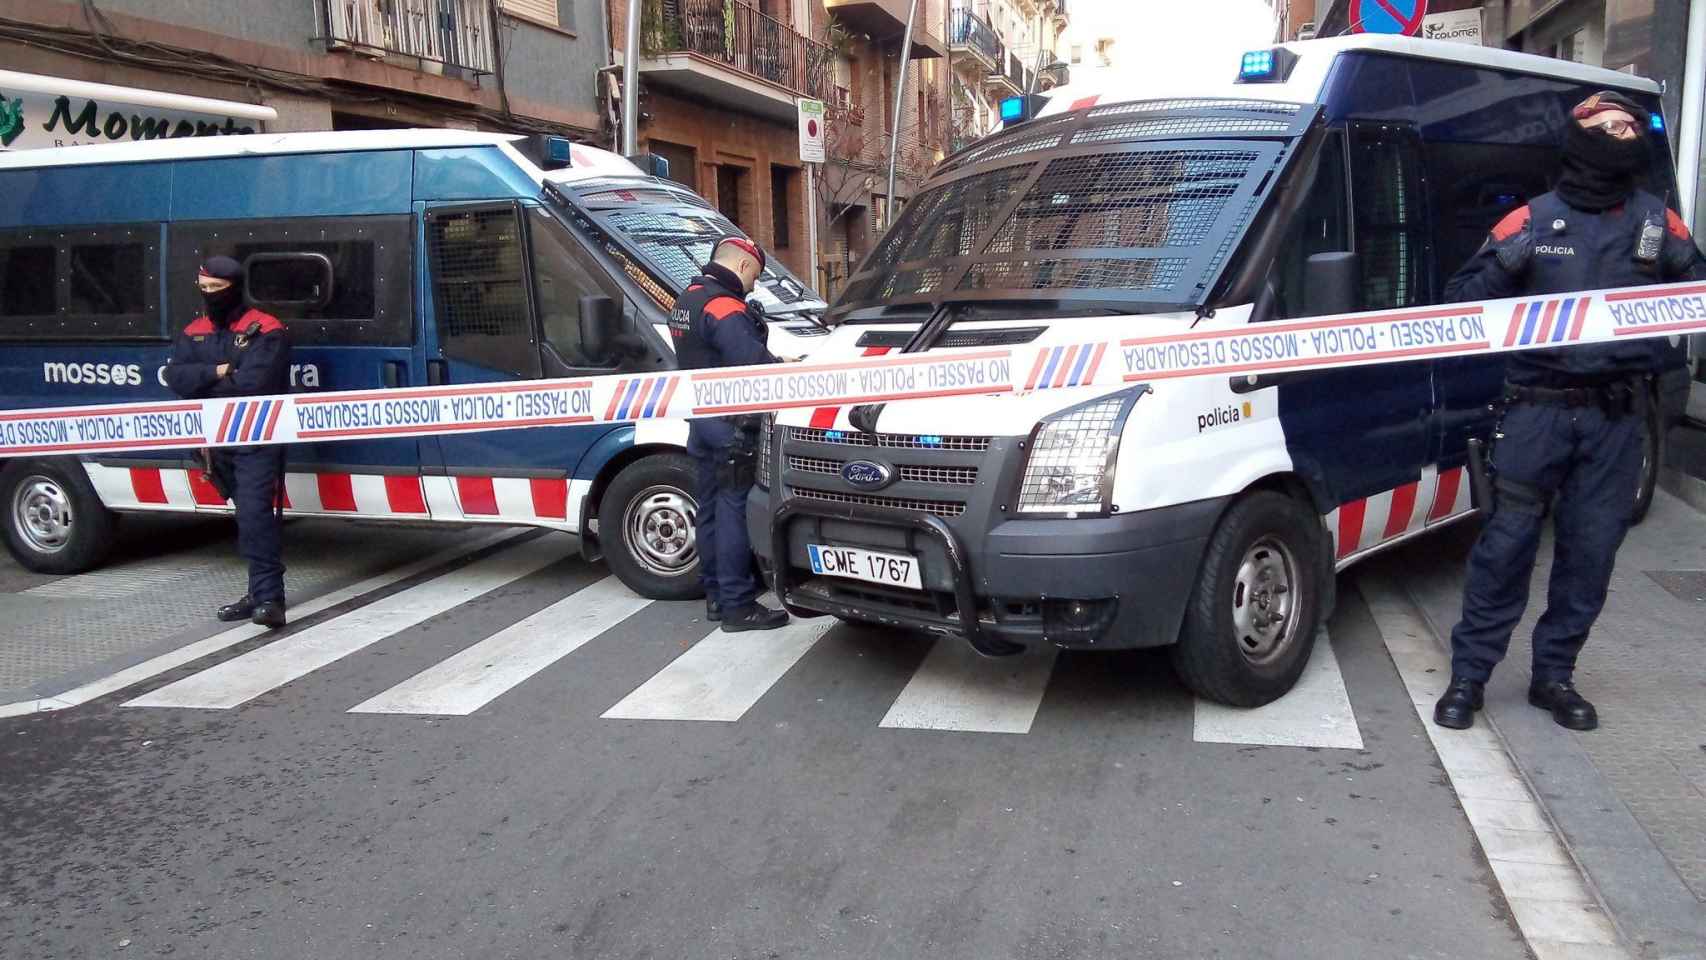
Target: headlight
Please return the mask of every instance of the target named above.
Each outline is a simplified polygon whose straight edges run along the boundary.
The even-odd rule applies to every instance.
[[[761,415],[757,447],[756,482],[758,487],[769,490],[771,483],[772,443],[775,416],[772,412]]]
[[[1059,412],[1044,419],[1031,434],[1030,450],[1018,498],[1017,511],[1028,513],[1059,513],[1104,512],[1108,510],[1117,448],[1124,421],[1136,399],[1148,387],[1140,387],[1121,391]]]

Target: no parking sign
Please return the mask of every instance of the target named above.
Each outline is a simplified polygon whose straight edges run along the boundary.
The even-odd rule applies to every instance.
[[[1415,36],[1419,34],[1423,19],[1427,12],[1427,0],[1350,0],[1348,14],[1352,32],[1393,34]]]

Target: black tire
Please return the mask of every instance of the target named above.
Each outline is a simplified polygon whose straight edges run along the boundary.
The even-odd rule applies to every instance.
[[[26,568],[37,573],[64,575],[80,573],[98,566],[111,551],[118,517],[101,503],[83,468],[74,460],[29,460],[7,463],[0,471],[0,525],[8,551]]]
[[[642,596],[657,600],[685,600],[703,597],[693,529],[697,505],[692,494],[697,474],[696,462],[682,453],[652,454],[623,468],[605,491],[599,506],[599,536],[607,564],[620,581]],[[679,543],[680,553],[671,554],[668,548]],[[653,539],[643,537],[648,525]]]
[[[1640,524],[1650,511],[1658,484],[1663,459],[1664,421],[1663,413],[1656,404],[1651,404],[1642,422],[1642,466],[1639,484],[1631,515],[1631,525]]]
[[[1292,688],[1308,662],[1320,621],[1326,577],[1331,577],[1331,565],[1322,562],[1326,549],[1319,519],[1306,504],[1275,491],[1256,491],[1237,500],[1221,519],[1209,542],[1172,659],[1176,672],[1187,687],[1202,697],[1233,706],[1255,707],[1274,701]],[[1275,624],[1260,618],[1281,616]]]

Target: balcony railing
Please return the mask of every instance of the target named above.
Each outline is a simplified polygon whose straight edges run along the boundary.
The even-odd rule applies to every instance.
[[[1017,54],[1009,52],[1007,66],[1005,73],[1008,81],[1021,92],[1029,92],[1031,85],[1031,78],[1033,71],[1026,67]]]
[[[789,27],[736,0],[663,0],[647,5],[643,21],[645,53],[652,54],[688,52],[712,59],[749,75],[816,99],[829,99],[833,92],[831,49],[797,33]]]
[[[491,74],[494,60],[490,26],[492,22],[491,0],[318,0],[324,15],[323,25],[328,47],[376,57],[401,56],[464,69],[477,74]]]
[[[955,8],[950,13],[949,46],[966,48],[983,57],[986,61],[999,67],[1004,61],[1004,47],[988,22],[968,8]]]

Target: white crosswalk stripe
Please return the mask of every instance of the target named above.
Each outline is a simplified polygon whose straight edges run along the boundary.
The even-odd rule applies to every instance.
[[[613,577],[607,577],[500,631],[357,706],[348,712],[467,716],[652,603],[634,594]]]
[[[837,623],[830,617],[794,621],[777,630],[734,633],[712,632],[602,715],[605,719],[691,720],[737,722],[776,683]]]
[[[940,638],[882,720],[881,727],[995,733],[1028,733],[1040,706],[1059,651],[1051,646],[1032,649],[1021,655],[997,659],[982,657],[964,642]]]
[[[530,539],[304,629],[128,701],[126,707],[225,709],[236,707],[573,555],[572,541],[557,536]],[[646,611],[653,604],[607,576],[481,638],[386,690],[358,692],[347,713],[466,717]],[[733,723],[745,717],[838,622],[826,617],[795,621],[778,630],[727,634],[715,628],[600,715],[608,720],[665,720]],[[939,637],[877,724],[884,729],[1027,735],[1040,713],[1058,658],[1056,647],[1041,647],[1012,658],[984,659],[963,642]],[[1358,749],[1364,744],[1338,662],[1323,630],[1304,673],[1294,691],[1267,707],[1246,711],[1197,700],[1193,709],[1193,737],[1197,742]],[[447,561],[441,554],[303,606],[302,613],[315,612]],[[259,633],[259,627],[221,633],[205,654]]]
[[[450,575],[438,577],[301,631],[123,704],[130,707],[164,707],[226,709],[239,705],[390,636],[563,559],[573,552],[572,543],[562,537],[541,537],[481,559]]]

